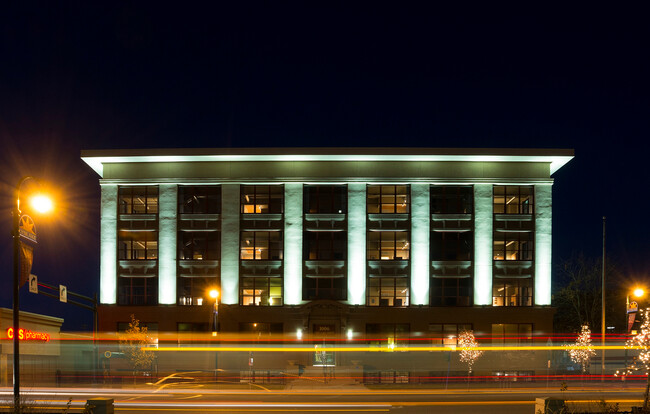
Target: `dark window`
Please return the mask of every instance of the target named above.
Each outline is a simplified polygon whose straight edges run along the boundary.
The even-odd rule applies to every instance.
[[[320,277],[316,278],[303,278],[303,300],[347,300],[347,279],[343,277],[335,278]]]
[[[332,214],[347,213],[347,186],[343,185],[304,185],[304,213],[321,214]]]
[[[435,185],[431,187],[431,214],[471,214],[473,210],[473,186],[451,186]]]
[[[118,305],[158,305],[158,283],[157,278],[125,277],[118,277]]]
[[[454,346],[457,345],[458,337],[463,331],[473,331],[472,324],[429,324],[429,331],[432,336],[432,345]]]
[[[118,202],[119,214],[158,214],[158,186],[120,186],[119,189]]]
[[[240,305],[247,306],[282,306],[283,302],[282,295],[282,278],[258,277],[242,277],[240,281]]]
[[[532,278],[512,279],[499,279],[495,278],[493,281],[493,306],[532,306]]]
[[[408,260],[410,248],[409,239],[409,232],[403,231],[374,231],[368,232],[367,249],[367,260]]]
[[[219,186],[179,186],[178,196],[179,208],[179,213],[186,214],[219,214],[221,211],[221,190]]]
[[[147,333],[157,333],[158,331],[158,323],[154,322],[139,322],[139,326],[142,330],[142,328],[146,328],[147,329]],[[117,332],[122,333],[126,332],[130,327],[130,323],[128,322],[118,322],[117,327]]]
[[[393,324],[388,323],[384,324],[366,324],[366,338],[369,344],[379,346],[383,345],[404,346],[408,346],[409,342],[410,328],[409,324]]]
[[[471,302],[472,278],[431,278],[431,306],[470,306]]]
[[[154,231],[132,231],[120,230],[118,233],[118,256],[120,260],[156,260],[158,252],[158,233]]]
[[[492,344],[518,343],[533,343],[533,324],[529,323],[523,323],[521,324],[492,324]]]
[[[494,245],[494,260],[533,260],[533,246],[534,234],[531,232],[495,232],[493,241]]]
[[[533,214],[533,200],[534,186],[494,186],[494,214]]]
[[[395,213],[409,213],[410,198],[408,185],[368,185],[367,190],[367,210],[369,214],[378,213],[386,214]]]
[[[241,214],[265,214],[270,213],[275,214],[279,214],[283,213],[283,185],[241,185]]]
[[[219,260],[220,256],[220,233],[216,231],[180,231],[178,240],[179,246],[180,260]]]
[[[409,295],[408,278],[379,277],[380,278],[368,278],[368,297],[367,302],[369,306],[404,307],[409,306]]]
[[[180,277],[178,280],[178,304],[186,306],[200,306],[209,304],[214,305],[214,299],[209,297],[209,291],[213,289],[220,291],[218,280],[216,278],[198,277]]]
[[[177,322],[177,331],[180,333],[199,333],[208,332],[209,323],[185,322]]]
[[[309,260],[345,260],[347,251],[347,234],[344,232],[306,232],[305,257]]]
[[[282,260],[283,256],[283,247],[282,232],[278,231],[250,231],[241,233],[241,243],[240,256],[241,260]]]
[[[283,334],[283,323],[262,323],[258,322],[254,323],[249,323],[239,322],[239,332],[243,333],[270,334]]]
[[[467,261],[472,260],[473,244],[473,232],[469,231],[463,232],[435,232],[431,233],[431,260],[438,261]]]

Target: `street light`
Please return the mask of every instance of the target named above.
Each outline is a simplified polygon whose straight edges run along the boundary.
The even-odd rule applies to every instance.
[[[630,301],[630,296],[629,291],[626,297],[626,307],[625,330],[625,334],[626,342],[631,329],[635,320],[635,317],[638,310],[638,305],[636,301]],[[638,287],[632,291],[632,295],[636,298],[642,298],[645,294],[645,289]],[[628,371],[627,359],[628,353],[627,347],[626,345],[624,358],[625,364],[625,370],[624,375],[627,375]]]
[[[216,335],[218,331],[218,319],[219,297],[219,292],[217,289],[213,289],[209,291],[209,296],[214,299],[213,313],[212,324],[212,328],[213,336],[217,336]]]
[[[12,212],[13,264],[13,327],[16,332],[19,328],[19,297],[21,266],[21,251],[24,247],[20,237],[35,243],[36,239],[36,235],[32,219],[27,214],[23,215],[21,209],[21,188],[24,183],[33,177],[25,176],[19,181],[14,191],[15,202]],[[20,372],[19,335],[15,334],[13,337],[13,371],[14,393],[14,413],[21,413],[20,398]],[[36,194],[29,197],[32,207],[36,212],[43,213],[49,212],[53,206],[52,201],[43,194]]]

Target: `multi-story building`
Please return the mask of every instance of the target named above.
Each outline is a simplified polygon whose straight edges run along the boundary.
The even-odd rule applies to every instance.
[[[101,261],[99,322],[101,331],[117,331],[127,324],[132,313],[152,330],[171,332],[210,332],[214,300],[207,295],[208,289],[218,288],[220,330],[224,332],[282,332],[288,335],[421,337],[448,337],[467,327],[498,342],[513,337],[532,339],[534,333],[551,333],[554,310],[551,306],[552,174],[573,158],[572,150],[506,149],[348,148],[278,148],[268,149],[85,150],[81,157],[101,176]]]

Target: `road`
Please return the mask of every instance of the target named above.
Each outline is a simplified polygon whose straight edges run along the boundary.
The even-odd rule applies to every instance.
[[[27,399],[37,406],[64,407],[72,397],[72,412],[80,412],[87,399],[95,397],[106,397],[115,399],[115,410],[121,413],[165,412],[204,413],[232,412],[261,413],[276,412],[299,413],[329,412],[344,413],[432,413],[503,413],[505,408],[509,414],[534,413],[535,398],[547,396],[566,399],[571,404],[596,407],[599,400],[606,400],[608,404],[619,404],[621,410],[629,410],[631,405],[641,405],[643,387],[626,388],[600,388],[594,385],[562,391],[558,388],[534,387],[457,389],[449,390],[417,388],[369,389],[361,387],[284,390],[259,389],[255,390],[222,390],[195,388],[174,389],[168,386],[151,389],[69,388],[43,388],[24,390]],[[0,400],[11,401],[12,389],[0,387]]]

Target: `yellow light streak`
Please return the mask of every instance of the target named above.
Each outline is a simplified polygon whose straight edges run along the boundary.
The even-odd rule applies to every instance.
[[[396,347],[374,347],[370,346],[362,347],[352,347],[348,346],[338,347],[319,347],[317,351],[324,352],[373,352],[377,353],[386,352],[454,352],[466,350],[495,351],[550,351],[554,350],[565,351],[566,346],[521,346],[513,345],[515,346],[467,347],[442,347],[436,346]],[[280,345],[263,347],[249,346],[244,346],[240,347],[230,346],[168,347],[146,347],[141,349],[146,351],[169,352],[214,352],[216,351],[227,352],[307,352],[311,353],[315,352],[315,347],[284,347]],[[577,347],[574,349],[615,350],[640,350],[645,348],[641,346],[633,346],[627,347],[623,345]]]

